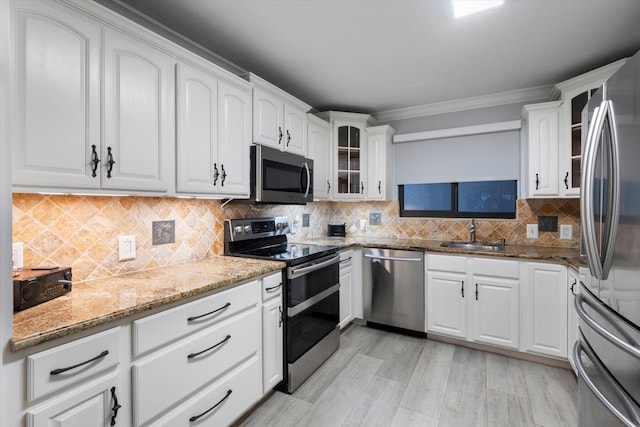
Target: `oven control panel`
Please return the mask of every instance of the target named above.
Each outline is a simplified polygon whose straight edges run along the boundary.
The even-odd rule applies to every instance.
[[[225,234],[225,239],[232,241],[255,239],[263,237],[269,237],[290,234],[290,225],[288,217],[270,217],[268,218],[240,219],[231,219],[225,220],[224,228]]]

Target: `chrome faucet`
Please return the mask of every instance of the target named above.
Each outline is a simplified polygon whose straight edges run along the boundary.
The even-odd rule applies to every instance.
[[[475,219],[472,219],[469,230],[470,234],[470,238],[469,239],[471,243],[475,243],[476,241],[476,234]]]

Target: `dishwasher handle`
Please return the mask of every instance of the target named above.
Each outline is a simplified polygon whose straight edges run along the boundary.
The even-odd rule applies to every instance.
[[[364,256],[367,258],[383,260],[398,261],[418,262],[422,262],[422,258],[410,258],[400,257],[382,256],[366,254]]]

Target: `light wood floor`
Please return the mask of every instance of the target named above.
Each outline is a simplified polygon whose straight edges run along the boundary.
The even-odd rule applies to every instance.
[[[569,371],[449,344],[402,335],[352,324],[341,336],[341,348],[292,395],[276,392],[243,422],[241,426],[437,426],[441,427],[480,426],[577,426],[577,411],[576,407],[577,385],[573,373]]]

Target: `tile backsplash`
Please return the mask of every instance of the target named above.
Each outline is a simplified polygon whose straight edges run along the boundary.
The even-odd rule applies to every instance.
[[[223,253],[223,221],[227,218],[237,218],[286,215],[297,222],[297,233],[290,236],[291,241],[326,235],[328,223],[346,223],[347,235],[368,237],[418,238],[440,240],[468,240],[469,219],[400,218],[397,202],[317,202],[302,206],[230,204],[225,206],[217,200],[126,196],[122,197],[47,195],[15,193],[13,197],[13,241],[24,242],[24,262],[25,266],[48,265],[72,266],[75,280],[90,279],[204,258]],[[508,244],[527,244],[545,246],[579,247],[579,202],[575,199],[541,199],[537,200],[518,200],[516,220],[476,220],[477,240],[497,241],[503,237]],[[537,215],[558,216],[558,224],[573,225],[573,240],[559,240],[559,232],[540,232],[537,240],[526,240],[526,224],[537,223]],[[175,243],[152,246],[152,221],[175,221]],[[118,239],[119,235],[136,235],[136,260],[118,261]],[[380,225],[369,225],[369,213],[381,213]],[[309,227],[303,227],[303,214],[309,214]],[[361,220],[366,220],[366,230],[359,230]]]

